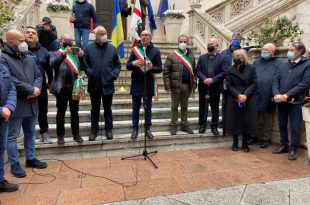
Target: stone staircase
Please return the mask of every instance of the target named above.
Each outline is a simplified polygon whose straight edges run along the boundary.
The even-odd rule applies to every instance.
[[[66,133],[65,138],[66,144],[62,146],[57,145],[56,122],[56,99],[53,95],[49,95],[49,108],[48,112],[49,132],[53,140],[53,144],[44,144],[37,139],[36,142],[36,150],[38,155],[57,155],[96,152],[103,156],[110,155],[121,155],[125,153],[136,153],[136,149],[139,149],[143,143],[143,127],[140,122],[140,133],[138,139],[134,142],[130,140],[132,122],[131,121],[132,106],[131,97],[129,93],[131,78],[131,72],[126,70],[126,62],[123,62],[119,78],[115,83],[117,91],[125,81],[127,90],[123,92],[118,91],[114,94],[112,107],[114,128],[113,127],[114,140],[106,140],[103,115],[100,116],[99,129],[97,140],[92,142],[87,141],[90,133],[90,113],[91,107],[89,95],[86,100],[80,102],[79,112],[80,124],[80,133],[84,140],[84,143],[80,145],[73,141],[70,126],[70,113],[68,108],[65,118],[65,125]],[[149,149],[166,150],[181,149],[187,147],[218,146],[230,141],[230,137],[213,137],[209,130],[204,134],[198,134],[198,93],[193,99],[193,95],[189,100],[188,120],[190,127],[194,128],[195,134],[189,135],[180,131],[175,136],[171,136],[169,131],[170,123],[170,110],[171,102],[170,93],[166,93],[164,90],[162,73],[157,75],[157,79],[159,84],[159,101],[154,101],[152,108],[152,129],[155,139],[147,142]],[[157,42],[153,43],[161,50],[163,64],[168,53],[177,48],[177,44],[170,44]],[[200,52],[196,47],[190,47],[198,60]],[[19,142],[18,147],[22,156],[24,152],[23,142]],[[141,106],[140,120],[144,120],[144,112]],[[38,136],[39,127],[37,124],[36,128]],[[84,82],[87,84],[87,77]],[[103,114],[103,109],[100,113]]]

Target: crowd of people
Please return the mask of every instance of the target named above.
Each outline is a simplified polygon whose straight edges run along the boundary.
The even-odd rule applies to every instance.
[[[181,131],[190,134],[195,134],[188,124],[188,103],[190,95],[198,88],[199,98],[199,134],[206,133],[208,112],[210,103],[212,116],[210,126],[213,135],[219,136],[220,99],[222,95],[222,113],[223,135],[229,134],[233,137],[232,151],[238,151],[238,136],[242,135],[242,151],[249,152],[249,145],[259,137],[259,118],[263,121],[261,131],[262,135],[261,148],[267,148],[271,141],[272,115],[277,112],[281,140],[279,147],[273,150],[273,154],[289,153],[288,160],[296,160],[300,136],[300,127],[302,119],[301,110],[307,92],[310,87],[310,64],[304,44],[300,42],[291,43],[287,52],[288,61],[283,61],[278,58],[275,45],[268,43],[263,46],[259,57],[250,63],[246,50],[241,48],[241,33],[233,33],[230,46],[220,53],[218,40],[212,36],[207,42],[207,53],[201,55],[197,62],[192,51],[188,48],[189,37],[181,34],[177,39],[178,47],[168,55],[163,66],[160,51],[152,42],[152,33],[145,29],[141,33],[141,39],[130,53],[126,67],[131,73],[132,117],[132,128],[131,139],[136,141],[139,131],[139,114],[142,100],[145,112],[144,129],[145,135],[149,140],[155,137],[151,131],[152,121],[152,102],[158,93],[156,74],[163,72],[164,89],[171,94],[171,111],[170,134],[176,135],[178,128],[178,107],[181,106]],[[65,114],[69,102],[72,138],[78,143],[83,143],[79,128],[79,101],[85,98],[87,90],[90,94],[91,108],[91,124],[89,141],[97,140],[101,102],[104,110],[105,134],[108,140],[113,140],[113,125],[112,104],[115,91],[114,82],[118,78],[121,68],[121,64],[116,48],[109,43],[106,29],[98,24],[92,7],[84,1],[78,1],[73,10],[77,13],[71,21],[75,24],[75,41],[78,47],[73,46],[73,40],[70,34],[63,34],[58,40],[56,28],[49,17],[44,17],[37,27],[27,26],[23,32],[12,28],[6,34],[5,46],[1,38],[0,74],[0,192],[17,191],[18,185],[10,183],[4,178],[4,152],[7,151],[10,165],[10,172],[16,177],[25,177],[26,173],[20,164],[16,142],[19,132],[23,129],[27,167],[42,169],[47,167],[47,163],[36,159],[35,146],[36,124],[38,120],[41,141],[46,144],[52,143],[48,130],[48,91],[56,96],[57,117],[56,115],[57,143],[61,145],[65,144]],[[88,45],[88,37],[90,30],[89,19],[94,18],[96,27],[93,32],[96,40]],[[82,71],[86,73],[88,80],[88,90],[84,89]],[[291,144],[288,139],[288,118],[290,123],[291,133]]]

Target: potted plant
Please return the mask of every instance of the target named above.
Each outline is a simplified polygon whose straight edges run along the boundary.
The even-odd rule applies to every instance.
[[[69,21],[71,13],[70,14],[71,6],[68,0],[48,0],[46,3],[46,8],[52,20],[53,25],[55,25],[57,29],[60,33],[71,33],[71,31],[69,25]]]
[[[273,43],[278,47],[284,46],[283,45],[284,40],[289,39],[290,42],[292,42],[300,39],[301,35],[303,32],[299,25],[299,23],[295,21],[295,17],[291,19],[285,16],[278,18],[274,20],[270,18],[266,17],[262,20],[262,22],[261,26],[255,29],[248,34],[247,39],[249,41],[253,41],[260,46],[264,45],[266,43]]]
[[[163,14],[165,15],[164,18],[164,22],[166,33],[166,38],[167,42],[176,42],[177,37],[180,35],[181,30],[183,22],[184,18],[185,20],[185,15],[183,14],[183,10],[175,10],[174,7],[175,7],[173,4],[173,8],[165,11]]]

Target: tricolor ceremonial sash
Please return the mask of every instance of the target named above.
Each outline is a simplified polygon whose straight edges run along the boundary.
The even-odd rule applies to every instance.
[[[76,60],[71,53],[69,53],[66,55],[65,62],[67,63],[71,70],[76,76],[77,77],[73,84],[72,95],[72,99],[75,100],[82,100],[86,99],[86,92],[84,88],[83,87],[83,77],[80,75],[80,71],[79,66]],[[64,48],[60,48],[57,52],[60,56],[64,52]]]
[[[173,51],[172,54],[187,68],[190,73],[194,76],[193,70],[193,66],[192,63],[186,55],[178,49],[178,50]],[[196,87],[194,86],[193,85],[192,93],[194,94],[195,92]]]
[[[132,50],[136,57],[144,64],[145,64],[151,62],[149,58],[146,55],[146,63],[145,63],[144,58],[144,51],[140,48],[137,46],[136,46],[132,48]],[[155,101],[158,101],[159,98],[158,83],[156,79],[156,75],[153,73],[150,74],[152,75],[154,82],[154,95]]]

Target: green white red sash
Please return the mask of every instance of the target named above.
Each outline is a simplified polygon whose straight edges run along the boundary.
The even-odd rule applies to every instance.
[[[72,99],[77,100],[82,100],[86,99],[86,92],[84,88],[83,87],[83,78],[80,74],[80,71],[79,66],[76,60],[71,53],[68,53],[66,56],[65,61],[68,65],[73,73],[76,75],[76,79],[74,82],[72,92]],[[60,56],[64,51],[64,48],[60,48],[57,52]]]
[[[191,62],[185,54],[178,49],[178,50],[173,51],[172,53],[177,59],[183,63],[183,64],[188,70],[192,75],[194,75],[193,71],[193,67]]]
[[[194,76],[193,70],[193,66],[192,63],[186,55],[178,49],[178,50],[173,51],[172,54],[187,68],[190,73]],[[192,89],[192,93],[195,94],[196,86],[194,85]]]
[[[144,64],[145,64],[144,57],[144,51],[140,48],[137,46],[136,46],[132,48],[132,50],[136,57]],[[156,79],[156,75],[153,73],[150,74],[152,75],[154,82],[154,95],[155,101],[158,101],[159,98],[158,83]],[[149,58],[146,55],[146,63],[147,63],[151,62]]]

